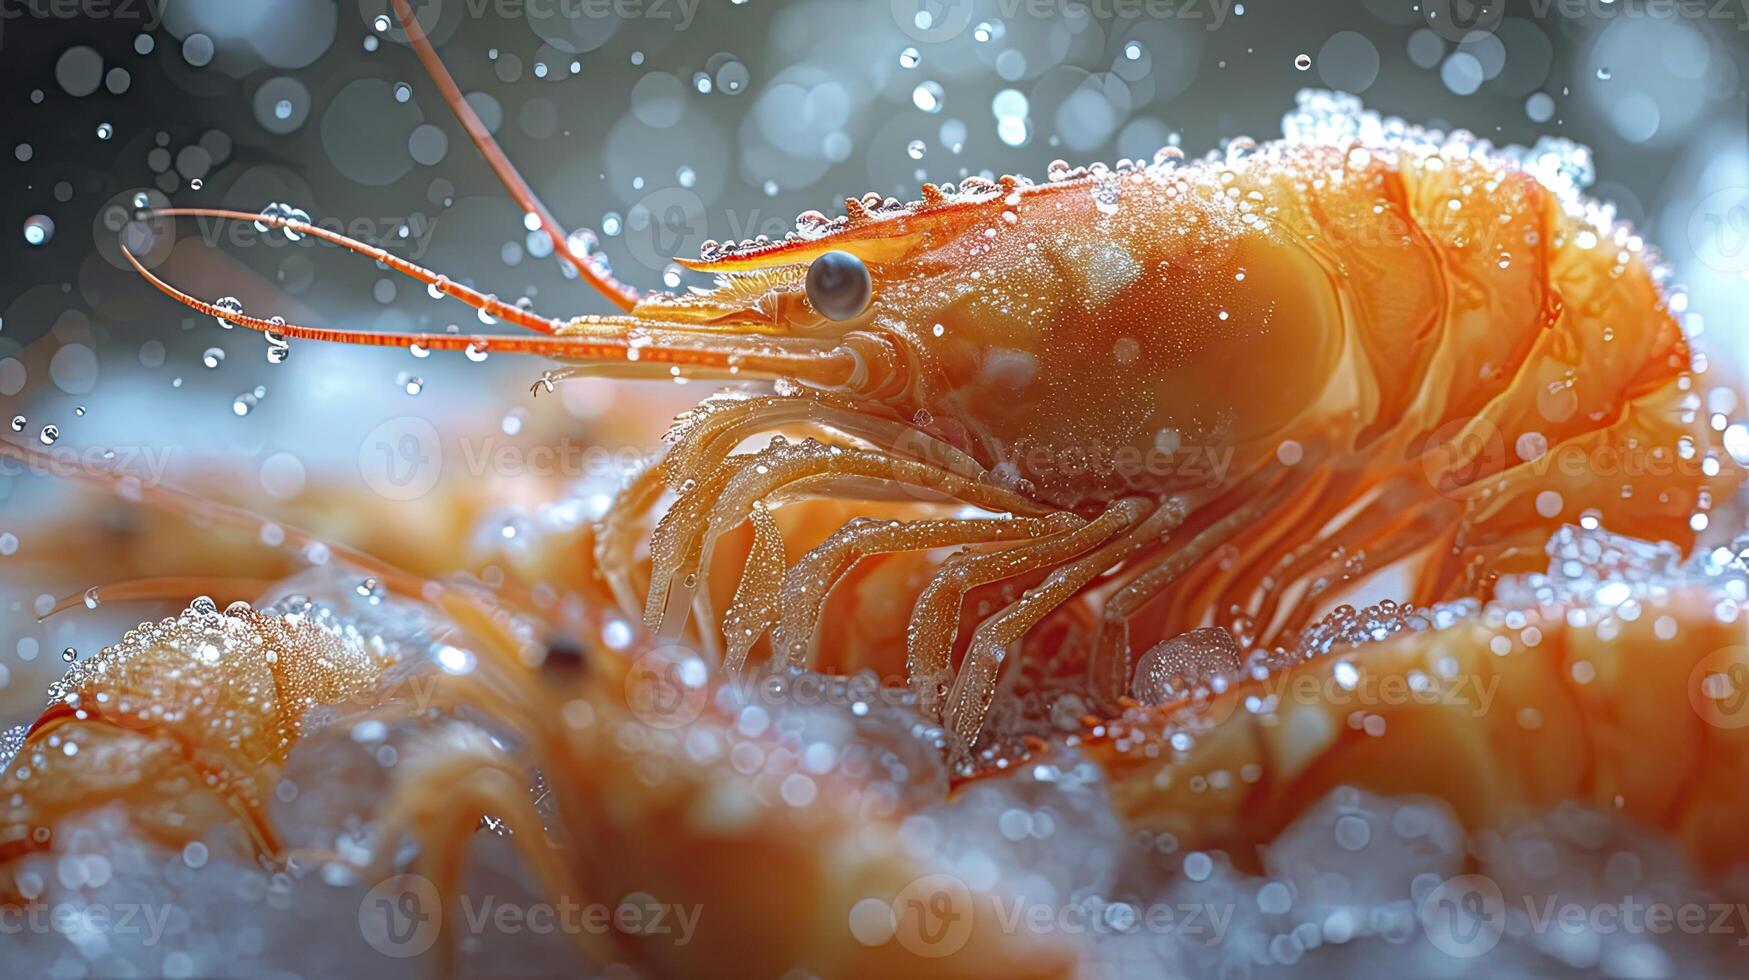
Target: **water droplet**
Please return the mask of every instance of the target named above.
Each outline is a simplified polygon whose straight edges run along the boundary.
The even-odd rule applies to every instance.
[[[11,426],[13,431],[20,432],[24,429],[27,423],[26,417],[22,415],[17,415],[12,419]]]
[[[487,359],[488,353],[482,341],[469,344],[465,351],[465,356],[471,361],[476,363],[481,362]]]
[[[915,87],[912,94],[913,103],[919,109],[928,113],[937,113],[942,109],[945,98],[945,93],[943,87],[935,81],[924,81]]]
[[[58,440],[60,433],[57,426],[52,424],[44,426],[39,436],[40,442],[44,445],[52,445]]]
[[[233,314],[241,314],[244,310],[243,304],[237,298],[230,296],[219,298],[213,305],[222,312]],[[215,316],[221,328],[229,330],[235,328],[236,324],[222,316]]]
[[[289,340],[282,334],[268,329],[263,334],[267,347],[267,359],[270,364],[277,364],[284,363],[289,356]],[[278,326],[285,326],[285,320],[278,316],[269,317],[269,323]]]
[[[70,663],[77,659],[77,650],[71,646],[63,650],[62,655],[63,661]]]
[[[211,347],[206,350],[202,356],[202,361],[205,366],[210,369],[216,369],[224,362],[225,356],[225,351],[217,347]]]
[[[23,232],[25,241],[32,246],[42,246],[52,239],[56,225],[51,218],[41,214],[36,214],[28,217],[24,223]]]
[[[1236,640],[1229,631],[1221,627],[1207,627],[1190,631],[1156,645],[1145,653],[1138,664],[1135,679],[1135,697],[1144,703],[1153,705],[1166,704],[1238,671],[1242,664]]]
[[[375,577],[366,577],[355,588],[356,593],[367,600],[372,605],[378,605],[386,595],[386,591],[380,582]]]
[[[113,126],[109,123],[106,122],[99,124],[96,130],[97,139],[105,141],[111,139],[114,134]]]
[[[917,67],[921,60],[920,52],[914,47],[907,47],[900,52],[899,63],[902,68],[909,69]]]
[[[1300,53],[1294,60],[1294,66],[1301,71],[1306,71],[1312,66],[1312,58],[1307,53]]]
[[[925,155],[927,147],[923,141],[913,139],[906,145],[907,152],[911,159],[916,160],[921,160]]]

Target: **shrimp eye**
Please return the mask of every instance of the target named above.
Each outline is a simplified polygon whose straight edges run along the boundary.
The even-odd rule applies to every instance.
[[[585,671],[588,665],[587,654],[580,644],[568,638],[557,637],[549,642],[544,659],[541,664],[541,669],[551,675],[568,677],[578,675]]]
[[[834,321],[850,320],[860,315],[868,307],[872,294],[872,282],[870,274],[862,261],[850,253],[834,250],[820,255],[811,263],[806,276],[805,289],[808,300],[820,314]]]

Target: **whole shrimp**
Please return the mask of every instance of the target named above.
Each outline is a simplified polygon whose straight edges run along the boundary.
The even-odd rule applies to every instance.
[[[645,973],[695,975],[731,962],[750,975],[776,975],[800,963],[834,976],[1067,976],[1076,954],[1058,939],[1014,937],[1002,930],[995,896],[941,875],[937,858],[900,843],[901,821],[946,788],[938,751],[924,741],[884,746],[843,738],[842,721],[815,709],[770,707],[786,723],[751,730],[731,692],[705,687],[667,647],[612,612],[611,602],[596,593],[569,653],[550,650],[539,669],[526,665],[517,619],[442,590],[427,588],[424,605],[452,670],[421,685],[389,680],[380,633],[302,597],[257,610],[242,601],[222,610],[203,596],[179,616],[144,625],[72,670],[51,692],[51,706],[8,752],[0,787],[11,802],[0,813],[1,905],[27,887],[15,861],[58,848],[57,830],[73,820],[119,804],[131,831],[173,851],[198,841],[215,854],[279,869],[297,857],[347,864],[340,855],[304,844],[320,832],[279,822],[268,803],[293,772],[294,754],[310,736],[310,710],[322,707],[356,734],[360,724],[444,726],[405,746],[385,805],[372,796],[353,801],[377,840],[375,862],[354,868],[385,888],[398,887],[393,860],[404,837],[418,844],[415,873],[438,897],[426,913],[454,916],[468,838],[486,822],[509,836],[550,896],[583,903],[640,894],[700,911],[687,941],[621,924],[604,935],[574,931],[580,954],[597,969],[623,963]],[[793,722],[808,725],[809,746],[835,745],[841,753],[823,768],[816,747],[804,766]],[[947,900],[952,919],[940,936],[916,906]],[[541,811],[529,794],[529,767],[551,775]],[[435,955],[453,975],[458,943],[446,937]],[[491,738],[462,721],[460,709],[489,721]],[[332,760],[312,772],[317,781],[335,777]]]
[[[1014,177],[923,187],[919,202],[850,198],[838,219],[809,211],[786,241],[708,246],[688,267],[717,276],[715,289],[639,295],[583,254],[517,175],[456,89],[403,0],[395,2],[411,44],[479,147],[556,249],[622,313],[549,319],[374,248],[285,216],[181,208],[162,213],[258,220],[361,252],[530,335],[379,334],[281,323],[196,299],[134,264],[159,289],[196,310],[285,339],[539,355],[561,361],[535,388],[583,375],[777,381],[777,391],[710,400],[677,426],[666,454],[628,484],[600,528],[596,558],[616,597],[659,635],[694,639],[733,673],[759,648],[778,666],[809,662],[824,600],[845,569],[866,555],[959,547],[915,597],[906,633],[906,672],[925,710],[942,718],[963,761],[980,738],[1006,656],[1054,613],[1091,601],[1097,634],[1080,665],[1087,697],[1108,716],[1135,694],[1136,650],[1198,626],[1222,626],[1247,648],[1281,644],[1370,575],[1397,568],[1406,605],[1488,595],[1499,574],[1535,569],[1551,531],[1580,517],[1687,550],[1720,492],[1738,477],[1699,407],[1696,367],[1643,241],[1588,202],[1548,159],[1577,151],[1510,156],[1472,138],[1386,125],[1350,104],[1312,95],[1280,143],[1234,142],[1225,153],[1192,164],[1165,150],[1153,163],[1054,171],[1042,186]],[[983,514],[850,524],[792,563],[770,511],[797,496],[876,500],[895,495],[956,501]],[[705,582],[721,536],[750,522],[755,542],[729,608],[720,615]],[[968,592],[997,582],[1025,586],[961,638]],[[632,572],[640,525],[670,490],[675,497],[648,537],[651,565],[640,603]],[[800,427],[819,436],[737,453],[748,436]],[[1197,455],[1222,461],[1214,470],[1177,464]],[[1604,471],[1601,458],[1641,463]]]

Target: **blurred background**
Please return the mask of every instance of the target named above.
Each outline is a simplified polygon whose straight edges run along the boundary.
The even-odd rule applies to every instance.
[[[459,500],[552,500],[558,483],[584,485],[553,520],[582,520],[604,504],[622,463],[654,448],[669,416],[707,393],[700,385],[580,383],[531,399],[539,361],[294,344],[276,364],[261,336],[190,314],[145,286],[123,263],[116,242],[137,240],[158,272],[205,298],[236,297],[255,315],[374,331],[485,330],[465,307],[331,247],[242,224],[187,220],[150,229],[129,226],[135,201],[259,211],[277,202],[481,289],[560,315],[607,310],[530,232],[416,62],[385,0],[0,0],[0,168],[0,414],[10,437],[66,462],[109,464],[370,548],[411,550],[475,533]],[[1594,149],[1596,194],[1658,246],[1691,297],[1691,327],[1712,359],[1742,377],[1749,360],[1741,312],[1749,303],[1749,0],[1492,0],[1090,0],[415,0],[415,6],[468,98],[549,206],[636,286],[677,288],[693,280],[670,262],[709,241],[783,235],[808,208],[839,214],[844,197],[874,191],[911,200],[919,183],[1016,172],[1043,179],[1048,163],[1145,158],[1169,144],[1195,157],[1238,135],[1273,138],[1300,88],[1343,89],[1379,112],[1508,144],[1561,135]],[[51,475],[7,464],[0,486],[0,723],[34,716],[44,680],[159,606],[109,603],[37,619],[58,600],[101,582],[168,570],[238,573],[223,541],[192,531],[153,535],[151,513]]]

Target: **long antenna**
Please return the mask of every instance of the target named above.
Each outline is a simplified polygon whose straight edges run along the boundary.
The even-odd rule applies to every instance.
[[[622,311],[630,311],[643,295],[641,291],[618,280],[603,266],[571,251],[569,236],[504,153],[478,115],[467,101],[429,40],[425,30],[405,0],[391,0],[411,46],[427,72],[481,154],[525,213],[535,216],[553,244],[556,253],[564,257],[586,282]]]

